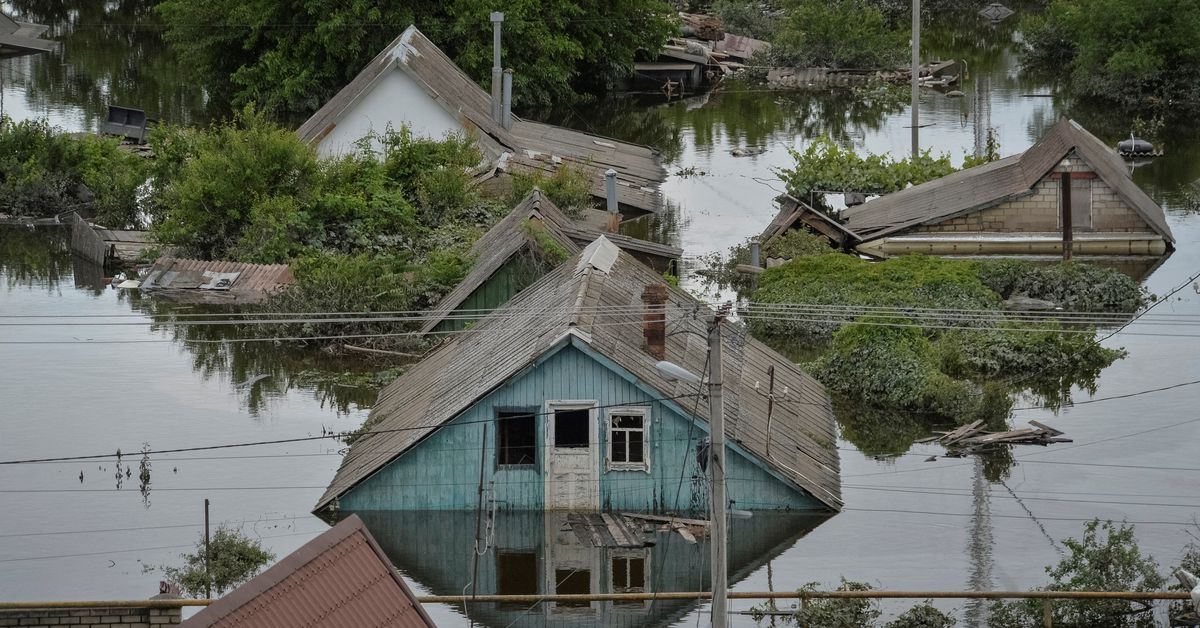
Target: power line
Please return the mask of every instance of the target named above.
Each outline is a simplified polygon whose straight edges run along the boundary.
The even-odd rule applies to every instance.
[[[203,446],[144,451],[133,449],[126,453],[118,454],[123,457],[133,457],[225,449],[344,438],[351,433],[341,432],[314,436]],[[437,426],[418,426],[403,428],[381,429],[370,429],[361,434],[359,438],[383,434],[422,430],[435,430],[444,428],[497,422],[503,420],[526,418],[530,416],[550,416],[555,413],[538,411],[513,416],[442,424]],[[9,465],[73,461],[100,460],[118,457],[116,452],[112,453],[0,461],[0,465]],[[645,400],[593,406],[593,409],[616,408],[650,404],[694,397],[697,393],[655,398]]]

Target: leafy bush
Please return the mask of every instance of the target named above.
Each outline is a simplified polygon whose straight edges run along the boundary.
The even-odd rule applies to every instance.
[[[146,571],[161,571],[169,581],[179,585],[181,590],[187,595],[196,598],[206,597],[207,588],[210,584],[215,597],[219,597],[247,581],[259,572],[266,564],[275,559],[275,554],[262,548],[261,543],[236,530],[221,524],[212,535],[208,552],[209,561],[205,560],[205,541],[202,533],[193,552],[181,555],[185,563],[181,566],[146,567]]]
[[[558,207],[568,216],[579,217],[584,210],[593,206],[590,180],[586,172],[579,168],[569,165],[564,165],[548,175],[541,170],[527,169],[517,169],[511,172],[512,186],[506,202],[510,206],[515,206],[523,200],[533,188],[537,187]]]
[[[765,40],[771,40],[778,29],[779,18],[772,9],[760,2],[753,0],[718,0],[711,5],[711,12],[720,18],[727,32],[739,35]]]
[[[1141,554],[1132,525],[1101,522],[1097,519],[1085,524],[1082,539],[1067,538],[1063,543],[1069,553],[1056,565],[1045,568],[1052,581],[1044,590],[1071,591],[1158,591],[1166,584],[1153,557]],[[1126,600],[1055,600],[1052,606],[1052,619],[1055,626],[1095,626],[1140,628],[1156,626],[1152,609],[1140,603]],[[991,609],[990,628],[1009,628],[1042,626],[1042,600],[1030,599],[1010,603],[996,602]]]
[[[802,198],[807,197],[813,190],[860,192],[870,194],[885,194],[903,189],[910,184],[915,185],[941,177],[956,171],[947,153],[935,157],[929,149],[916,156],[897,160],[888,155],[869,155],[861,158],[854,150],[843,147],[828,137],[820,136],[810,142],[803,152],[788,149],[795,162],[795,167],[776,170],[791,195]]]
[[[802,338],[817,345],[830,338],[829,347],[810,364],[813,374],[829,389],[858,402],[965,422],[980,418],[995,426],[1011,405],[1007,394],[1026,389],[1054,408],[1069,401],[1073,387],[1094,391],[1099,372],[1126,353],[1103,347],[1095,340],[1093,327],[1062,328],[1052,323],[993,323],[986,315],[967,320],[951,316],[922,318],[918,327],[910,319],[894,314],[860,318],[848,323],[811,311],[787,315],[767,314],[748,314],[751,331],[769,341]],[[1001,297],[1020,289],[1039,298],[1055,298],[1087,311],[1130,311],[1144,303],[1142,288],[1116,271],[1078,264],[1039,266],[1022,262],[954,260],[913,255],[872,263],[847,254],[804,256],[762,273],[752,301],[762,304],[804,304],[812,307],[853,306],[1001,312]]]
[[[787,17],[772,42],[773,65],[797,67],[825,67],[837,69],[872,69],[893,67],[902,61],[908,38],[907,30],[894,28],[882,13],[867,0],[792,0],[786,5]]]
[[[802,229],[794,229],[772,239],[764,248],[762,254],[769,258],[780,258],[789,260],[800,257],[827,254],[835,252],[827,238]]]
[[[72,210],[95,217],[97,221],[111,228],[132,228],[139,224],[139,188],[145,182],[147,169],[146,160],[119,148],[118,140],[90,135],[70,135],[42,120],[14,121],[6,116],[0,119],[0,212],[21,216],[46,217]]]
[[[1094,265],[1071,262],[1056,264],[1036,264],[1019,260],[981,260],[979,264],[979,275],[984,284],[1004,298],[1022,295],[1055,303],[1067,311],[1102,312],[1110,311],[1133,312],[1150,302],[1150,294],[1128,275]]]
[[[952,628],[957,622],[953,617],[937,609],[929,600],[908,610],[886,625],[885,628]]]

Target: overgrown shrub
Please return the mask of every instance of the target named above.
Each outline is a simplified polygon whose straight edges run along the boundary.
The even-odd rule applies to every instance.
[[[895,159],[888,154],[860,156],[852,149],[844,147],[828,137],[819,135],[802,151],[788,149],[796,164],[792,168],[775,169],[790,194],[799,198],[806,198],[811,191],[845,191],[872,194],[884,194],[901,190],[910,184],[915,185],[941,177],[956,171],[947,153],[935,156],[930,148],[914,157]]]
[[[207,554],[203,533],[197,542],[193,552],[181,555],[184,561],[182,566],[145,567],[145,571],[161,571],[169,581],[179,585],[184,594],[196,598],[206,597],[207,589],[210,585],[214,597],[219,597],[250,579],[275,558],[275,554],[263,548],[259,541],[225,525],[219,525],[212,535]]]
[[[796,67],[826,67],[836,69],[872,69],[893,67],[902,61],[909,32],[889,23],[884,14],[866,0],[792,0],[786,4],[786,17],[772,41],[773,65]]]
[[[884,628],[952,628],[957,622],[953,617],[941,611],[934,606],[930,600],[924,602],[906,611],[887,624]]]
[[[80,135],[68,134],[44,120],[28,120],[16,122],[4,115],[0,120],[0,212],[19,216],[44,217],[75,210],[111,228],[132,228],[139,224],[139,189],[146,179],[148,167],[145,159],[120,149],[118,140],[86,134]]]
[[[1070,538],[1063,541],[1068,553],[1057,565],[1047,567],[1046,571],[1052,580],[1045,590],[1068,591],[1159,591],[1165,583],[1153,558],[1142,554],[1131,525],[1102,522],[1097,519],[1085,524],[1083,537],[1079,539]],[[1148,628],[1156,625],[1152,608],[1138,602],[1123,600],[1055,600],[1052,606],[1052,618],[1054,626],[1102,626],[1116,628]],[[990,628],[1030,628],[1042,625],[1043,604],[1041,600],[1029,599],[1009,603],[997,602],[991,606]]]
[[[1022,295],[1055,303],[1067,311],[1104,312],[1132,312],[1152,301],[1149,293],[1128,275],[1093,265],[1073,262],[1057,264],[1036,264],[1019,260],[981,260],[979,264],[979,275],[984,284],[1005,299],[1015,295]]]
[[[511,172],[512,186],[506,202],[510,206],[514,206],[524,199],[534,187],[538,188],[560,209],[569,216],[579,217],[584,210],[593,206],[593,199],[591,191],[591,183],[587,173],[580,168],[565,164],[548,175],[543,171],[530,168],[518,168]]]
[[[830,246],[830,241],[826,238],[803,229],[793,229],[772,239],[764,248],[762,252],[763,256],[769,258],[780,258],[788,260],[801,257],[826,254],[837,252]]]
[[[771,40],[778,30],[778,26],[781,21],[775,10],[765,3],[754,0],[718,0],[711,5],[711,12],[720,18],[727,32],[743,36],[764,40]]]

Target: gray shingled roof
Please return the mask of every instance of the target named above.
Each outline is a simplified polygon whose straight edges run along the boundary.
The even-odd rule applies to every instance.
[[[491,97],[414,26],[410,26],[374,58],[354,79],[300,126],[297,132],[302,140],[315,144],[328,134],[352,107],[373,88],[378,79],[394,69],[406,72],[467,129],[473,130],[486,156],[495,161],[504,153],[511,153],[508,164],[552,173],[565,161],[589,173],[593,196],[604,197],[604,171],[611,168],[618,172],[618,197],[621,204],[646,212],[657,211],[661,204],[658,188],[667,175],[655,152],[647,147],[550,125],[525,120],[513,115],[511,129],[506,130],[491,118]]]
[[[963,213],[979,210],[1027,192],[1073,151],[1094,169],[1098,177],[1107,184],[1162,237],[1169,242],[1175,242],[1163,211],[1132,179],[1123,161],[1113,150],[1075,122],[1062,117],[1031,147],[1023,153],[970,169],[959,171],[938,179],[878,198],[843,212],[846,227],[862,241],[872,241],[921,224],[934,224]]]
[[[49,27],[42,25],[15,21],[7,15],[0,13],[0,58],[10,58],[52,51],[58,48],[58,42],[41,38]]]
[[[526,220],[533,220],[535,225],[572,255],[579,252],[580,248],[603,235],[623,250],[666,258],[679,259],[683,251],[676,247],[645,241],[619,234],[609,234],[578,224],[566,215],[538,189],[534,188],[507,216],[495,225],[472,246],[471,253],[477,258],[469,274],[430,311],[431,316],[422,327],[423,332],[431,331],[466,300],[474,291],[482,285],[510,259],[528,246],[536,246],[536,242],[524,226]]]
[[[356,440],[316,508],[321,509],[405,452],[573,334],[665,398],[686,394],[694,388],[665,379],[655,366],[657,360],[643,350],[642,291],[647,284],[664,285],[662,277],[602,237],[467,331],[439,347],[381,392],[368,420],[372,430]],[[728,324],[724,336],[727,435],[780,474],[835,511],[841,507],[835,420],[826,389],[793,363],[751,337],[737,325]],[[668,288],[666,358],[696,373],[705,370],[707,350],[705,320],[712,312],[688,294]],[[766,455],[767,398],[754,387],[768,381],[767,370],[775,367],[776,388],[788,390],[790,403],[775,404],[771,435],[771,456]],[[709,417],[705,404],[699,404],[698,415],[704,421]],[[598,313],[596,307],[625,308]]]

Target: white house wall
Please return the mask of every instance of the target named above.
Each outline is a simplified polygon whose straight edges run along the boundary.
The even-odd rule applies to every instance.
[[[457,119],[440,106],[419,84],[401,70],[392,69],[381,76],[373,87],[366,92],[337,122],[331,132],[320,141],[317,151],[321,157],[334,157],[355,152],[355,143],[372,132],[382,133],[390,126],[397,131],[406,124],[416,136],[440,139],[451,133],[462,133],[464,129]]]

